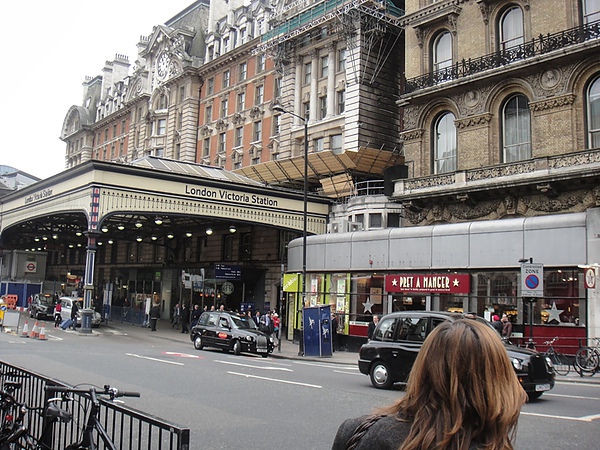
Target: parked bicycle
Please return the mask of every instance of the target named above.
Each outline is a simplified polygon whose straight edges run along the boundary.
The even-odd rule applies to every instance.
[[[600,372],[600,338],[597,337],[590,340],[595,341],[595,345],[582,347],[576,352],[574,363],[575,370],[582,376],[593,376],[595,373]]]
[[[74,400],[71,394],[78,394],[83,397],[89,399],[88,408],[85,412],[85,422],[81,432],[81,436],[77,436],[77,442],[61,447],[67,450],[94,450],[101,449],[114,450],[118,449],[100,421],[100,397],[105,397],[111,400],[121,397],[140,397],[140,393],[121,391],[107,385],[102,389],[97,390],[95,386],[87,388],[71,388],[59,386],[46,386],[45,391],[60,393],[61,395],[47,400],[45,408],[31,408],[24,404],[19,402],[10,393],[2,392],[2,400],[3,410],[6,401],[7,409],[17,409],[20,413],[8,416],[6,421],[4,416],[2,426],[0,430],[0,450],[51,450],[55,448],[53,440],[53,432],[54,424],[59,421],[67,423],[72,420],[72,413],[61,406],[62,403],[72,403]],[[27,425],[26,412],[36,410],[43,410],[45,424],[39,437],[32,436]]]
[[[106,384],[101,390],[94,386],[87,388],[74,388],[47,386],[45,390],[62,394],[61,401],[72,401],[71,394],[78,394],[88,398],[90,400],[84,426],[82,430],[80,439],[75,443],[65,446],[66,450],[81,450],[85,449],[94,450],[101,448],[111,450],[118,450],[118,448],[112,440],[102,424],[100,417],[101,410],[99,397],[106,397],[112,401],[119,397],[140,397],[139,392],[133,392],[121,391]],[[69,413],[64,410],[60,410],[61,414]],[[101,447],[98,444],[103,443]]]
[[[559,375],[566,376],[570,371],[571,365],[569,361],[569,356],[556,351],[553,345],[555,342],[559,340],[559,337],[554,337],[552,340],[544,342],[544,345],[550,347],[543,354],[550,359],[554,367],[555,372]]]

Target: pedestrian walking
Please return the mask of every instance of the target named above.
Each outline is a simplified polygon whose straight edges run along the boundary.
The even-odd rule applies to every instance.
[[[55,305],[54,312],[54,318],[55,322],[54,324],[54,328],[58,328],[60,325],[62,321],[61,315],[62,307],[60,299],[58,299]]]
[[[174,306],[172,322],[172,328],[177,328],[175,329],[179,330],[180,319],[181,315],[181,308],[179,303],[175,303],[177,304]]]
[[[181,333],[188,333],[189,331],[188,324],[189,326],[190,314],[189,309],[185,303],[183,303],[181,309]]]
[[[157,322],[160,317],[160,308],[158,303],[154,303],[149,312],[150,321],[150,325],[151,331],[156,331]]]

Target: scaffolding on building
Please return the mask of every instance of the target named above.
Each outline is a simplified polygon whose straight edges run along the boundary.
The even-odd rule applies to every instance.
[[[298,13],[285,18],[286,13],[292,9],[288,8],[273,19],[277,25],[263,36],[260,44],[253,50],[253,54],[259,54],[264,53],[283,43],[292,39],[333,19],[337,18],[344,22],[343,18],[355,11],[397,28],[401,28],[400,23],[404,15],[404,10],[399,8],[390,0],[323,0]]]

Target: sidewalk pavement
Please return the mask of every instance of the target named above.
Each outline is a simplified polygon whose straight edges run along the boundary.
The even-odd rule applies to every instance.
[[[152,332],[149,328],[122,322],[112,321],[107,325],[104,324],[100,327],[92,330],[92,335],[116,333],[135,334],[152,334],[158,337],[182,343],[188,346],[193,350],[193,345],[189,333],[184,333],[171,327],[169,321],[161,320],[158,324],[156,332]],[[318,357],[320,356],[307,356],[299,355],[299,345],[289,340],[282,339],[280,348],[277,344],[275,349],[271,356],[275,358],[349,365],[357,367],[358,359],[358,352],[335,351],[331,356]],[[600,374],[590,377],[589,376],[581,377],[573,368],[567,376],[556,375],[556,381],[561,382],[584,383],[600,384]]]

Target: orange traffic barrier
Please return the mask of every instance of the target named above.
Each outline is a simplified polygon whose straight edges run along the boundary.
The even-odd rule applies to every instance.
[[[39,328],[38,321],[36,321],[29,335],[30,338],[38,338],[39,336]]]
[[[27,338],[29,337],[28,332],[29,332],[28,325],[28,321],[26,320],[20,337]]]
[[[39,334],[39,340],[47,340],[45,328],[45,323],[42,323],[42,325]]]

